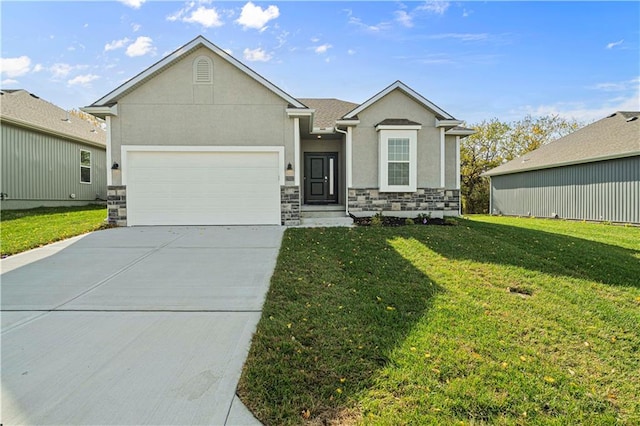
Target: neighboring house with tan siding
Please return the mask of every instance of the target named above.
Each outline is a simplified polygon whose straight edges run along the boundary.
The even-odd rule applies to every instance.
[[[108,172],[110,222],[122,225],[300,224],[301,215],[335,214],[340,216],[382,214],[412,217],[422,213],[440,216],[459,214],[460,186],[459,151],[460,139],[472,134],[473,130],[462,128],[458,120],[398,80],[361,105],[332,98],[313,99],[294,98],[203,37],[199,36],[82,110],[106,119],[110,139],[107,148],[107,163],[117,165]]]
[[[627,223],[640,223],[640,112],[629,112],[619,111],[570,134],[489,171],[484,174],[490,177],[490,211],[494,214],[561,218],[594,221],[605,221]]]
[[[88,120],[75,115],[24,90],[1,90],[0,95],[0,122],[1,158],[0,204],[2,209],[19,209],[46,206],[62,206],[83,205],[106,201],[106,132],[96,119]]]

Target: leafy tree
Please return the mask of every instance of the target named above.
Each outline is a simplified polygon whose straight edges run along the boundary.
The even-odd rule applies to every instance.
[[[500,122],[497,118],[471,126],[477,133],[463,139],[461,145],[461,185],[462,205],[464,213],[488,213],[489,205],[489,179],[480,175],[485,172],[552,141],[564,136],[581,127],[580,123],[574,120],[567,120],[556,115],[534,118],[528,115],[524,119],[509,123]]]

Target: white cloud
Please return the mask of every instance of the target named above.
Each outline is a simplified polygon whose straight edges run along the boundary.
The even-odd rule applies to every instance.
[[[54,78],[63,78],[67,76],[74,68],[74,66],[64,63],[54,63],[49,69],[49,70]]]
[[[435,34],[428,37],[431,39],[448,39],[446,38],[456,39],[462,41],[481,41],[489,39],[489,34],[485,33],[444,33],[440,34]]]
[[[613,42],[609,43],[606,45],[606,49],[613,49],[613,48],[622,44],[623,44],[624,40],[625,39],[622,39],[616,42]]]
[[[588,102],[560,102],[550,105],[526,106],[520,109],[533,116],[556,115],[566,118],[572,118],[581,121],[591,121],[600,119],[605,117],[616,111],[640,111],[640,77],[631,80],[615,83],[600,83],[591,88],[608,92],[617,92],[621,95],[601,100],[593,100]]]
[[[253,61],[266,62],[272,59],[272,55],[260,48],[253,49],[245,48],[243,52],[244,59],[248,61]]]
[[[146,0],[117,0],[120,2],[125,5],[135,9],[139,9]]]
[[[31,59],[27,56],[21,56],[14,58],[0,58],[0,69],[1,73],[11,78],[20,76],[25,74],[29,72],[30,70]]]
[[[220,18],[220,17],[215,8],[207,8],[201,5],[199,8],[191,12],[190,16],[181,19],[185,22],[190,23],[196,23],[201,25],[206,28],[217,27],[224,25]]]
[[[242,8],[240,17],[235,22],[242,26],[245,30],[251,28],[260,30],[262,31],[266,29],[265,25],[270,21],[277,18],[279,15],[279,10],[277,6],[271,5],[264,9],[255,5],[251,2],[247,2]]]
[[[43,70],[45,68],[41,65],[43,64],[36,64],[32,70],[32,72],[39,72]]]
[[[134,57],[141,56],[151,53],[151,54],[155,53],[156,49],[153,45],[151,37],[141,36],[136,39],[136,41],[129,45],[126,50],[126,55],[130,57]]]
[[[399,10],[394,12],[396,18],[395,18],[397,22],[406,27],[409,28],[413,27],[413,18],[406,11],[402,10]]]
[[[199,24],[206,28],[218,27],[224,24],[218,12],[215,8],[208,8],[202,5],[207,4],[211,2],[207,0],[194,0],[186,3],[186,5],[181,9],[173,14],[168,16],[166,20],[173,21],[180,21],[188,23],[194,23]]]
[[[365,23],[359,18],[354,16],[350,16],[348,23],[356,26],[362,29],[367,31],[376,33],[391,28],[390,24],[387,22],[382,22],[376,25],[369,25]]]
[[[347,51],[348,55],[352,55],[356,54],[356,51],[352,49],[350,49]]]
[[[19,81],[14,79],[4,79],[6,80],[2,80],[1,83],[4,87],[5,86],[17,84],[19,83]]]
[[[119,49],[124,47],[130,40],[129,38],[125,37],[125,38],[118,40],[114,40],[111,42],[106,44],[104,48],[104,51],[109,51]]]
[[[315,47],[314,51],[319,54],[323,54],[327,52],[332,46],[331,44],[325,44]]]
[[[132,31],[134,32],[138,32],[141,28],[142,26],[140,24],[134,23],[132,25],[131,23]]]
[[[429,12],[434,14],[443,15],[451,4],[447,1],[439,1],[437,0],[433,1],[429,0],[422,5],[417,8],[417,10],[421,10]]]
[[[86,86],[90,86],[90,83],[95,80],[99,78],[99,76],[92,74],[87,74],[85,75],[80,75],[75,77],[75,78],[68,80],[68,85],[70,86],[77,85]]]

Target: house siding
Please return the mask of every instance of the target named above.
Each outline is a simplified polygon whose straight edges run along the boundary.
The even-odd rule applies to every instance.
[[[271,91],[206,48],[199,48],[154,77],[121,98],[118,102],[118,116],[111,118],[112,160],[122,164],[121,151],[122,145],[254,146],[285,146],[285,164],[293,163],[293,120],[286,115],[287,102]],[[213,84],[193,84],[193,61],[203,54],[213,61]],[[120,171],[112,174],[114,186],[122,184]]]
[[[0,191],[8,196],[2,203],[2,209],[16,209],[49,206],[83,205],[107,200],[106,159],[105,149],[64,139],[59,137],[8,124],[2,123],[0,127],[1,150],[2,154],[1,186]],[[80,183],[80,149],[92,152],[92,180],[90,184]],[[75,198],[71,199],[71,194],[75,194]]]
[[[588,163],[491,177],[491,209],[494,214],[543,217],[557,217],[569,219],[631,223],[640,223],[640,156]]]
[[[378,133],[375,128],[377,124],[388,118],[404,118],[421,124],[422,128],[418,131],[417,150],[417,187],[422,188],[436,188],[441,187],[440,176],[440,129],[435,127],[436,116],[411,98],[399,90],[395,90],[367,108],[358,115],[360,122],[353,130],[353,187],[360,188],[367,188],[378,187]],[[447,172],[447,187],[455,188],[455,137],[446,137],[445,157],[446,161],[445,170],[453,169],[454,176]]]

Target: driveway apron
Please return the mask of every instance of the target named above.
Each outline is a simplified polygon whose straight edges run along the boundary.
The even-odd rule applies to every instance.
[[[150,424],[192,425],[259,424],[235,397],[235,390],[262,307],[282,239],[283,227],[267,226],[232,226],[226,227],[147,227],[117,228],[98,232],[2,260],[1,292],[2,320],[2,424],[110,424],[127,425]]]

